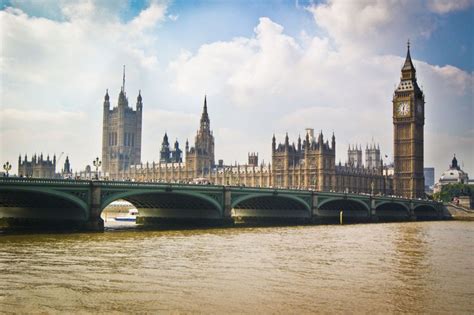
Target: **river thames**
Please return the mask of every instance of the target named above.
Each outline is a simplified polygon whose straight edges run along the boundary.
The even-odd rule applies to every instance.
[[[474,222],[444,221],[373,224],[237,228],[172,231],[147,231],[136,229],[110,229],[104,233],[0,235],[0,312],[11,313],[170,313],[396,313],[474,313]]]

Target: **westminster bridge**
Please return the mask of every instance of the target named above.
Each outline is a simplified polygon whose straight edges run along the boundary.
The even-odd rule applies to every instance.
[[[381,221],[430,220],[443,219],[443,204],[426,200],[413,200],[393,197],[291,189],[258,188],[252,187],[133,182],[19,178],[0,177],[0,227],[64,227],[69,226],[83,230],[103,231],[104,223],[100,216],[103,210],[114,201],[122,199],[134,205],[139,211],[138,223],[149,224],[165,224],[183,223],[213,225],[231,224],[235,222],[270,221],[305,223],[338,222],[342,211],[344,221]]]

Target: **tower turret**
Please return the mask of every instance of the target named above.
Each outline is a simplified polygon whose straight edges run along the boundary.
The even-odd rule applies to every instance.
[[[306,134],[305,145],[305,151],[308,152],[310,147],[310,139],[308,131]]]
[[[70,162],[68,156],[66,156],[66,160],[65,161],[63,170],[64,174],[69,174],[71,173]]]
[[[416,70],[412,62],[411,56],[410,53],[410,43],[408,40],[407,45],[407,53],[405,62],[402,68],[401,75],[401,79],[404,80],[416,80]]]
[[[321,129],[319,136],[318,137],[318,142],[321,148],[321,146],[322,146],[324,142],[323,139],[323,134]]]
[[[210,127],[210,122],[207,109],[207,96],[205,95],[204,101],[203,110],[200,121],[200,129],[203,131],[209,131]]]
[[[458,162],[456,158],[455,153],[454,156],[452,160],[451,169],[459,169]]]
[[[125,89],[125,66],[123,66],[122,82],[118,98],[117,108],[110,109],[110,97],[107,89],[104,98],[103,115],[102,138],[102,168],[104,175],[112,179],[123,178],[124,172],[128,170],[130,165],[137,165],[141,163],[141,143],[142,121],[142,99],[140,91],[137,100],[137,105],[135,110],[128,106],[128,101]]]
[[[104,101],[103,106],[104,106],[104,110],[109,110],[110,108],[110,98],[108,93],[108,89],[106,89],[106,93],[104,97]]]
[[[408,41],[406,59],[401,70],[401,78],[400,83],[394,93],[392,104],[393,106],[394,142],[394,176],[393,183],[395,195],[411,198],[419,198],[424,196],[423,144],[424,140],[424,95],[417,83],[416,76],[416,71],[411,58],[410,51],[410,44]]]
[[[162,143],[160,153],[160,162],[166,163],[170,162],[170,158],[171,158],[170,154],[170,150],[169,145],[167,133],[165,132]]]
[[[118,105],[119,109],[120,108],[128,107],[128,101],[126,97],[125,86],[125,64],[123,67],[123,80],[121,90],[119,94]]]
[[[141,90],[139,90],[139,95],[138,93],[136,107],[137,111],[141,111],[143,106],[141,92]]]

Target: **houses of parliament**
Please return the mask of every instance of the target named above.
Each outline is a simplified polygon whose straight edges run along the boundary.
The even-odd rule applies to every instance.
[[[108,90],[105,95],[103,105],[102,168],[104,178],[122,180],[172,182],[204,182],[219,185],[241,185],[259,187],[273,187],[307,189],[322,191],[342,191],[356,193],[381,193],[414,198],[422,197],[424,193],[423,159],[424,95],[417,83],[416,72],[410,56],[410,47],[408,43],[407,56],[401,70],[400,82],[393,95],[394,165],[393,174],[388,173],[382,159],[379,145],[372,144],[365,147],[365,164],[363,160],[363,148],[359,145],[349,145],[346,163],[336,163],[336,135],[325,136],[322,131],[315,133],[313,129],[307,128],[303,137],[290,142],[288,135],[280,143],[274,135],[271,141],[272,162],[268,164],[259,163],[257,152],[249,154],[247,163],[240,165],[225,165],[222,160],[215,161],[215,144],[208,111],[208,102],[205,96],[198,130],[192,147],[187,140],[182,150],[178,141],[171,145],[168,139],[168,133],[164,135],[160,152],[157,152],[157,160],[151,163],[141,164],[141,144],[143,101],[140,91],[137,96],[135,109],[130,107],[125,89],[125,70],[116,108],[111,108]]]

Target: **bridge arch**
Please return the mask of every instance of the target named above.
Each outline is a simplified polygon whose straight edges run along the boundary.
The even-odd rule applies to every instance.
[[[0,217],[9,218],[43,220],[57,220],[80,221],[85,221],[90,217],[89,208],[87,202],[72,194],[65,191],[45,188],[33,187],[1,187],[0,192]]]
[[[377,204],[375,209],[377,217],[381,220],[392,221],[403,220],[407,219],[410,215],[410,209],[408,205],[398,201],[390,200],[388,201],[384,201]]]
[[[338,210],[346,208],[350,209],[354,208],[361,209],[368,211],[369,211],[369,207],[366,203],[362,201],[357,199],[345,198],[343,199],[339,198],[337,199],[332,199],[326,200],[317,205],[319,209],[325,209],[329,210],[332,209],[336,209]],[[333,208],[338,205],[340,205],[340,207]]]
[[[343,217],[347,219],[356,221],[360,220],[362,221],[368,219],[370,215],[370,211],[369,207],[366,203],[362,201],[357,199],[345,198],[344,199],[338,198],[333,198],[324,201],[318,204],[318,208],[317,213],[318,217],[322,219],[339,219],[340,211],[343,210]]]
[[[169,191],[165,189],[156,189],[134,190],[109,194],[101,203],[101,212],[109,204],[116,200],[122,199],[127,201],[134,205],[138,210],[140,217],[155,217],[178,218],[184,218],[188,219],[192,218],[215,219],[221,218],[223,214],[223,206],[215,199],[210,196],[201,193],[190,191],[179,191],[175,190]]]
[[[273,194],[269,193],[267,194],[251,194],[243,196],[238,197],[234,200],[232,200],[231,207],[234,208],[238,205],[250,200],[262,198],[269,199],[273,198],[277,200],[290,200],[295,202],[295,204],[303,206],[308,212],[311,212],[311,207],[302,199],[296,196],[281,194]]]
[[[439,218],[440,214],[438,210],[435,206],[427,204],[421,204],[414,207],[414,214],[418,220],[431,220]]]
[[[232,214],[237,221],[251,222],[256,220],[256,222],[260,221],[264,222],[269,220],[283,223],[300,222],[302,223],[310,220],[311,216],[311,208],[309,204],[299,197],[285,194],[265,193],[249,193],[251,194],[237,197],[231,202]]]

